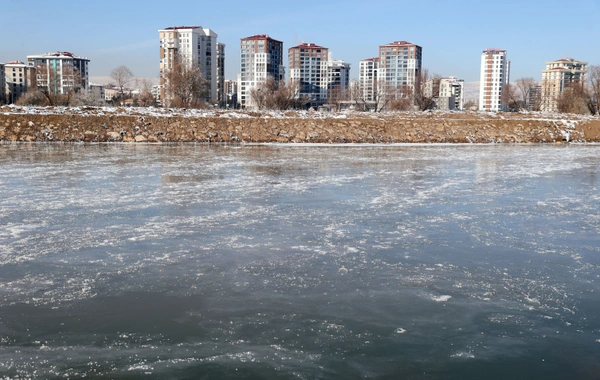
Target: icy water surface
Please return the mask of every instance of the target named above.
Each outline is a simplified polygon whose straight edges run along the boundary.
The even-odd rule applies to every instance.
[[[598,379],[600,372],[600,146],[325,146],[79,145],[0,145],[0,378],[227,379],[352,379],[356,378],[433,379]]]

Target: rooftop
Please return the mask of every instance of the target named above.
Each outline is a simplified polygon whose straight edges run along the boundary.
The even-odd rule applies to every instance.
[[[415,44],[407,41],[401,40],[403,41],[394,41],[390,43],[381,46],[419,46]]]
[[[187,29],[192,29],[203,28],[200,26],[171,26],[173,27],[168,27],[163,30],[170,30]]]
[[[297,48],[301,48],[318,49],[327,49],[323,47],[315,44],[313,43],[303,43],[299,45],[291,48],[292,49]]]
[[[484,50],[483,53],[493,53],[506,52],[506,50],[498,48],[488,48]]]
[[[68,52],[62,52],[58,51],[60,52],[48,52],[43,54],[37,55],[30,55],[26,57],[31,58],[43,58],[52,57],[63,58],[78,59],[89,60],[86,58],[76,56],[72,53]]]
[[[262,40],[266,39],[278,42],[282,42],[274,39],[268,36],[270,35],[267,34],[258,34],[256,35],[251,36],[244,38],[240,39],[243,40]]]

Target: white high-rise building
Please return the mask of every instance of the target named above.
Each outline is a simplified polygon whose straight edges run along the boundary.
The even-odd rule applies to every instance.
[[[362,101],[370,102],[375,101],[376,97],[375,93],[377,89],[377,74],[378,70],[379,58],[375,56],[374,58],[370,58],[360,61],[359,66],[358,95]]]
[[[238,87],[238,102],[242,108],[249,108],[253,107],[253,102],[249,92],[261,83],[265,82],[268,78],[272,78],[278,82],[284,79],[285,70],[283,64],[283,42],[274,39],[265,34],[260,34],[240,39],[240,45],[241,49],[240,72]]]
[[[160,98],[168,103],[169,99],[165,99],[165,93],[166,75],[169,70],[172,69],[177,59],[188,65],[198,66],[203,76],[207,81],[209,86],[208,95],[206,101],[216,101],[218,98],[218,86],[217,39],[218,35],[210,29],[199,26],[175,26],[159,30],[160,44],[160,84],[162,85]]]
[[[505,50],[493,48],[490,48],[483,51],[481,57],[480,82],[479,107],[479,111],[488,111],[492,112],[505,111],[507,106],[503,104],[501,94],[505,85],[509,83],[510,66],[510,62],[507,58]]]
[[[58,52],[56,53],[48,53],[40,55],[35,55],[27,56],[28,65],[35,68],[36,72],[38,87],[47,87],[50,91],[54,91],[58,94],[65,94],[70,91],[83,89],[87,90],[89,87],[89,77],[88,68],[90,60],[86,58],[75,56],[71,53],[67,52]]]

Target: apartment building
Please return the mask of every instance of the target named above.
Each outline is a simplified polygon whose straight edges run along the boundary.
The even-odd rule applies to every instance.
[[[105,102],[105,86],[102,84],[89,83],[89,87],[88,90],[90,95],[93,99],[98,101],[99,104]]]
[[[160,99],[168,103],[170,100],[165,98],[165,87],[167,80],[167,72],[172,69],[177,61],[181,62],[187,65],[198,67],[208,83],[208,94],[204,101],[218,100],[218,75],[217,71],[218,67],[217,40],[218,35],[210,29],[199,26],[173,26],[158,31],[160,40],[160,47],[159,51],[160,59],[160,78],[161,90]]]
[[[5,96],[7,104],[12,104],[23,94],[32,88],[36,88],[36,71],[34,66],[18,61],[12,61],[5,64],[4,68]]]
[[[77,56],[69,52],[57,52],[55,53],[47,53],[39,55],[33,55],[27,56],[28,64],[36,69],[36,74],[37,86],[45,88],[49,91],[58,94],[65,94],[71,91],[87,90],[89,87],[89,59]]]
[[[362,101],[371,102],[375,101],[377,88],[377,80],[379,61],[378,56],[360,61],[359,65],[358,94],[356,94]]]
[[[328,48],[323,47],[312,43],[303,43],[288,50],[288,56],[290,76],[290,80],[298,83],[299,87],[299,98],[303,98],[308,100],[310,106],[315,107],[319,106],[325,103],[327,99],[327,74],[329,54]]]
[[[238,102],[242,108],[253,108],[253,101],[250,95],[251,90],[261,83],[265,82],[268,78],[272,78],[278,82],[284,79],[285,75],[285,69],[283,65],[283,42],[274,39],[265,34],[259,34],[240,39],[240,50],[241,54],[240,58],[240,73],[238,85]]]
[[[226,45],[222,43],[217,42],[217,95],[216,99],[219,105],[223,105],[225,101],[225,51]]]
[[[587,71],[587,62],[578,61],[572,58],[564,58],[556,61],[546,62],[546,69],[542,71],[541,108],[542,111],[554,112],[558,110],[557,103],[557,98],[562,94],[563,90],[573,83],[585,83],[585,78]]]
[[[406,93],[413,92],[417,76],[420,75],[422,67],[422,47],[407,41],[395,41],[388,44],[379,46],[377,79],[380,84],[386,83],[386,93],[394,97],[399,97]]]
[[[493,112],[504,111],[507,109],[505,104],[503,104],[501,94],[505,85],[509,83],[510,62],[507,58],[506,50],[494,48],[488,48],[481,53],[480,79],[479,110]]]
[[[460,80],[455,76],[449,76],[451,77],[440,78],[439,89],[439,96],[437,102],[437,108],[441,110],[463,110],[464,104],[464,80],[460,79]]]
[[[224,80],[225,103],[227,108],[236,108],[238,101],[238,86],[239,80]]]
[[[542,98],[542,87],[543,86],[535,84],[537,85],[532,85],[529,90],[529,98],[527,103],[528,107],[528,111],[539,111],[541,110]]]
[[[0,63],[0,104],[2,104],[6,103],[6,86],[5,71],[5,67],[3,63]]]
[[[327,93],[328,99],[339,100],[345,99],[347,94],[348,94],[350,82],[350,64],[340,60],[331,60],[327,62]]]

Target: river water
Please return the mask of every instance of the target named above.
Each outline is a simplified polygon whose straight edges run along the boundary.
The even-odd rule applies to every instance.
[[[261,379],[401,378],[412,379],[598,379],[600,365],[600,145],[432,145],[426,146],[192,145],[128,145],[0,145],[0,379],[52,378]]]

